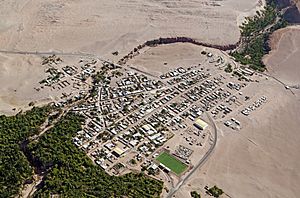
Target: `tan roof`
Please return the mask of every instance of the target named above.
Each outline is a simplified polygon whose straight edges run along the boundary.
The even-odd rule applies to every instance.
[[[197,120],[196,118],[195,124],[204,130],[204,129],[208,127],[208,124],[202,120],[198,118]]]
[[[119,155],[122,155],[125,151],[122,149],[118,147],[116,147],[113,151]]]

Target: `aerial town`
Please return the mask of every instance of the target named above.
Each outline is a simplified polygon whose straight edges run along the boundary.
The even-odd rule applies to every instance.
[[[85,124],[73,139],[73,143],[85,152],[95,164],[99,166],[109,174],[118,176],[130,172],[138,172],[145,171],[149,175],[165,182],[167,192],[175,184],[179,182],[191,172],[201,160],[205,160],[216,144],[217,134],[216,122],[221,122],[223,126],[237,133],[244,125],[237,117],[244,116],[250,116],[252,112],[260,107],[269,100],[263,95],[254,95],[253,88],[247,89],[261,80],[268,80],[265,77],[247,68],[243,68],[220,52],[209,52],[203,51],[198,55],[204,58],[199,64],[186,67],[178,66],[158,77],[128,66],[122,66],[106,61],[102,61],[96,58],[82,58],[77,63],[67,64],[61,58],[54,55],[44,58],[42,65],[46,67],[45,71],[49,76],[40,82],[40,87],[34,89],[49,89],[61,95],[54,105],[63,107],[73,102],[70,110],[85,117]]]
[[[300,143],[300,69],[299,65],[300,45],[300,0],[162,0],[100,0],[69,1],[63,0],[1,0],[0,5],[0,163],[0,197],[31,198],[41,197],[58,198],[62,197],[127,198],[233,198],[263,197],[298,198],[300,193]]]

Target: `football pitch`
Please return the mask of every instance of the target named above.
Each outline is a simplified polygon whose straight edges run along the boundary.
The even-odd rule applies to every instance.
[[[155,159],[167,167],[173,172],[178,175],[185,171],[187,167],[187,165],[186,165],[171,155],[165,152],[163,152]]]

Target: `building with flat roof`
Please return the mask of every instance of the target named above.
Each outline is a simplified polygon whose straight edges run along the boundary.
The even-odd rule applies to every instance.
[[[116,147],[113,151],[112,153],[117,157],[120,157],[125,151],[122,149],[118,147]]]
[[[205,130],[208,126],[208,124],[199,118],[197,119],[196,120],[194,124],[194,126],[202,130]]]

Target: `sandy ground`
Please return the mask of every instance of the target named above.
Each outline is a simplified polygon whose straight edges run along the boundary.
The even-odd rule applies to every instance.
[[[292,26],[294,27],[289,27],[278,31],[273,34],[271,41],[272,52],[265,58],[264,62],[268,65],[268,69],[270,73],[289,85],[300,85],[300,67],[299,63],[300,47],[300,26]]]
[[[24,109],[28,107],[29,102],[37,100],[42,101],[48,98],[47,95],[38,92],[33,88],[39,86],[39,81],[45,77],[44,69],[41,65],[41,60],[39,57],[19,55],[0,55],[0,80],[1,84],[0,89],[0,108],[3,113],[9,114],[18,112],[20,107]],[[11,110],[16,107],[16,110]]]
[[[247,0],[239,1],[231,0],[223,1],[201,0],[197,1],[181,0],[169,0],[165,1],[155,0],[126,1],[122,0],[102,0],[101,2],[92,0],[46,0],[2,0],[0,4],[0,44],[1,50],[39,51],[82,52],[97,54],[107,59],[118,60],[138,45],[146,41],[160,37],[184,36],[194,38],[212,44],[231,44],[237,42],[239,37],[239,25],[245,16],[253,14],[262,4],[257,0]],[[43,71],[29,64],[25,57],[20,57],[1,54],[0,75],[1,90],[0,95],[0,113],[15,113],[10,109],[26,106],[31,100],[41,100],[40,94],[31,93],[35,83],[42,79]],[[15,94],[23,94],[24,98],[16,100]],[[119,56],[111,55],[114,51],[119,51]]]
[[[111,1],[107,0],[100,1],[88,0],[78,0],[74,1],[68,0],[38,0],[34,1],[24,0],[5,0],[0,2],[0,26],[1,34],[0,43],[3,49],[36,50],[83,51],[96,53],[102,55],[108,55],[117,50],[125,54],[134,47],[148,40],[160,37],[177,36],[188,36],[206,42],[214,44],[228,44],[235,43],[239,37],[239,29],[237,25],[241,20],[245,16],[253,13],[258,4],[257,0],[251,0],[237,1],[233,0],[223,1],[201,0],[197,1],[181,0],[169,0],[165,1],[155,0],[128,1],[120,0]]]
[[[299,193],[299,188],[300,176],[299,171],[300,165],[299,161],[300,139],[299,125],[300,121],[300,104],[299,99],[288,92],[280,85],[273,82],[263,85],[259,85],[261,95],[266,95],[270,100],[267,104],[249,116],[246,120],[243,115],[236,116],[237,119],[242,121],[244,126],[238,133],[224,127],[223,123],[218,123],[219,133],[219,140],[215,151],[209,161],[200,169],[195,174],[177,194],[176,197],[189,197],[190,191],[196,190],[205,196],[205,190],[202,188],[206,185],[211,186],[216,185],[224,190],[229,196],[242,198],[251,197],[275,197],[296,198]]]
[[[200,64],[206,60],[205,56],[202,56],[201,53],[206,48],[187,43],[182,44],[181,42],[176,44],[168,45],[163,45],[156,47],[152,48],[148,48],[143,52],[127,62],[127,65],[129,65],[140,70],[145,71],[153,75],[158,76],[173,70],[174,69],[180,67],[186,68],[191,66]]]
[[[218,123],[219,133],[219,140],[216,149],[211,158],[183,187],[176,195],[176,197],[189,197],[189,193],[193,190],[196,190],[206,197],[204,187],[206,185],[211,186],[216,185],[223,189],[229,196],[242,198],[245,197],[264,197],[297,198],[300,192],[299,186],[300,180],[300,175],[299,171],[300,165],[299,145],[300,137],[300,90],[294,90],[295,96],[276,81],[270,79],[251,88],[254,93],[267,96],[270,100],[261,109],[256,111],[248,117],[241,115],[237,115],[238,120],[241,120],[244,126],[239,132],[234,132],[224,127],[223,123]],[[284,82],[290,84],[299,84],[299,58],[297,59],[299,52],[299,31],[297,26],[276,32],[272,40],[273,51],[265,59],[269,72]]]

